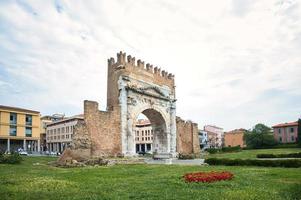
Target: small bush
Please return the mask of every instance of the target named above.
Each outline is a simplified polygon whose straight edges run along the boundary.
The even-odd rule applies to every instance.
[[[193,154],[179,154],[178,157],[178,159],[185,160],[191,159],[195,159],[195,155]]]
[[[233,147],[224,147],[220,149],[214,148],[207,149],[206,151],[211,154],[220,153],[224,153],[237,152],[242,150],[243,149],[239,146],[235,146]]]
[[[257,154],[257,156],[255,157],[260,158],[301,158],[301,152],[297,153],[293,153],[283,154]]]
[[[21,156],[17,153],[14,153],[14,152],[10,154],[0,154],[0,164],[17,164],[21,163],[22,159],[23,160]]]
[[[267,160],[247,159],[237,159],[217,158],[207,158],[209,159],[205,159],[205,162],[210,165],[217,165],[236,166],[255,166],[274,167],[284,167],[291,168],[296,167],[301,167],[301,160],[299,159],[279,160]]]
[[[213,154],[220,152],[220,150],[218,149],[212,148],[210,148],[206,150],[208,153]]]
[[[224,147],[220,150],[223,152],[238,152],[242,150],[243,149],[239,146],[236,146],[232,147]]]

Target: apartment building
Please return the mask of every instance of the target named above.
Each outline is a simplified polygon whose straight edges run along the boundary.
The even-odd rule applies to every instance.
[[[0,105],[0,152],[13,152],[17,151],[21,149],[25,151],[32,152],[40,152],[40,112],[32,110],[22,108]]]
[[[204,131],[206,131],[208,136],[208,145],[211,147],[218,148],[222,147],[224,138],[224,135],[223,128],[218,127],[214,125],[205,125],[204,127]]]
[[[56,121],[64,119],[64,114],[55,114],[51,115],[46,115],[41,117],[40,120],[40,137],[41,151],[47,151],[48,149],[47,150],[46,136],[46,132],[47,124],[49,124]]]
[[[141,152],[145,152],[152,151],[153,147],[152,148],[153,140],[153,132],[151,124],[149,120],[145,119],[139,119],[136,124],[135,133],[136,151],[136,153]]]
[[[277,142],[282,143],[295,143],[297,142],[298,132],[298,123],[296,120],[295,122],[283,123],[272,126],[273,130],[274,137]]]
[[[54,152],[58,152],[62,153],[68,146],[72,141],[73,134],[74,132],[74,128],[77,123],[84,120],[84,116],[82,115],[77,115],[75,116],[66,118],[48,123],[46,126],[46,143],[48,151]]]

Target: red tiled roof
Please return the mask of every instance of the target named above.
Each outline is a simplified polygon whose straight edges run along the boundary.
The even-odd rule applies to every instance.
[[[283,123],[272,126],[272,128],[286,127],[291,126],[298,126],[298,122],[296,121],[297,122],[293,122]]]

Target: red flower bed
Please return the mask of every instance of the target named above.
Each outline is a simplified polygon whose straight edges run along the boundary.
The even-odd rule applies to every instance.
[[[192,173],[188,173],[183,176],[186,182],[214,182],[224,180],[228,180],[232,179],[234,175],[232,173],[225,171],[223,172],[202,172]]]

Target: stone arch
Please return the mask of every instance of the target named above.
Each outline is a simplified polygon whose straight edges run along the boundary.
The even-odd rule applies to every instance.
[[[165,118],[163,112],[158,109],[150,108],[146,108],[139,113],[135,115],[133,119],[134,121],[132,127],[128,127],[132,129],[131,133],[135,135],[135,131],[132,131],[135,129],[138,116],[140,113],[144,114],[149,120],[151,124],[153,132],[153,137],[152,152],[156,153],[157,154],[169,152],[169,138],[170,140],[169,134],[170,130],[168,124],[166,116]],[[134,146],[136,147],[136,140]],[[135,152],[137,152],[137,149],[135,149]]]

